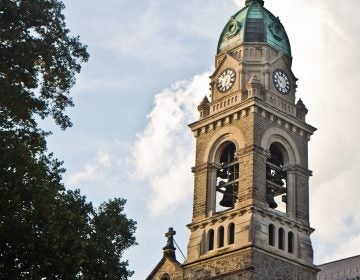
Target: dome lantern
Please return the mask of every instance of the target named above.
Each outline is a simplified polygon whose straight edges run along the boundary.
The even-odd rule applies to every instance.
[[[252,4],[253,3],[258,3],[262,5],[263,7],[264,3],[264,0],[246,0],[246,1],[245,5],[248,6]]]

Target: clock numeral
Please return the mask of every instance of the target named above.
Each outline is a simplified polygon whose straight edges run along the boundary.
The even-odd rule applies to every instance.
[[[278,69],[273,72],[273,81],[274,85],[278,92],[284,95],[288,94],[289,93],[291,88],[290,83],[289,77],[287,75],[283,70],[279,69]]]
[[[236,78],[236,74],[234,70],[232,69],[225,69],[220,75],[217,80],[217,89],[221,92],[225,92],[232,88],[233,84],[234,85]]]

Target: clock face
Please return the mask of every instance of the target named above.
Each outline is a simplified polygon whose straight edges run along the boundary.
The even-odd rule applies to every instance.
[[[273,72],[273,82],[278,92],[284,95],[287,95],[290,91],[290,82],[289,78],[285,72],[282,70],[278,69]]]
[[[234,85],[236,78],[236,74],[234,70],[232,69],[227,69],[221,73],[217,80],[217,89],[221,92],[225,92],[229,90]]]

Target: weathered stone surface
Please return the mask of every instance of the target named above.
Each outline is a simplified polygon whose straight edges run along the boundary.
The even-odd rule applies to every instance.
[[[252,279],[255,280],[262,280],[266,279],[271,280],[316,280],[317,270],[313,267],[308,267],[295,262],[288,261],[269,255],[259,252],[255,250],[253,257],[254,275]]]
[[[182,280],[183,278],[183,269],[179,263],[171,259],[164,257],[159,263],[154,270],[148,277],[146,280]],[[171,278],[169,279],[168,279],[164,276],[168,276]]]
[[[190,264],[189,265],[185,264],[184,267],[184,279],[187,280],[214,279],[244,279],[242,278],[234,278],[237,276],[243,275],[250,274],[251,250],[245,250],[240,252],[235,253],[224,256],[217,256],[208,260],[204,260],[200,263]],[[250,278],[243,278],[246,279],[252,279]]]
[[[320,271],[318,274],[318,280],[356,280],[360,279],[360,256],[357,256],[349,258],[340,260],[324,264],[319,266]]]

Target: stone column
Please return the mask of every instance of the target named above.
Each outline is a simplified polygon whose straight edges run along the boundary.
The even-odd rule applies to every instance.
[[[213,216],[216,212],[216,185],[217,171],[219,167],[219,164],[213,163],[212,163],[208,165],[208,177],[206,189],[207,193],[207,216],[209,217]]]
[[[270,86],[270,71],[267,67],[265,71],[264,69],[264,76],[265,80],[264,82],[265,90],[269,90]]]
[[[296,217],[296,174],[293,167],[290,166],[285,168],[287,175],[287,214],[290,218],[295,219]]]

